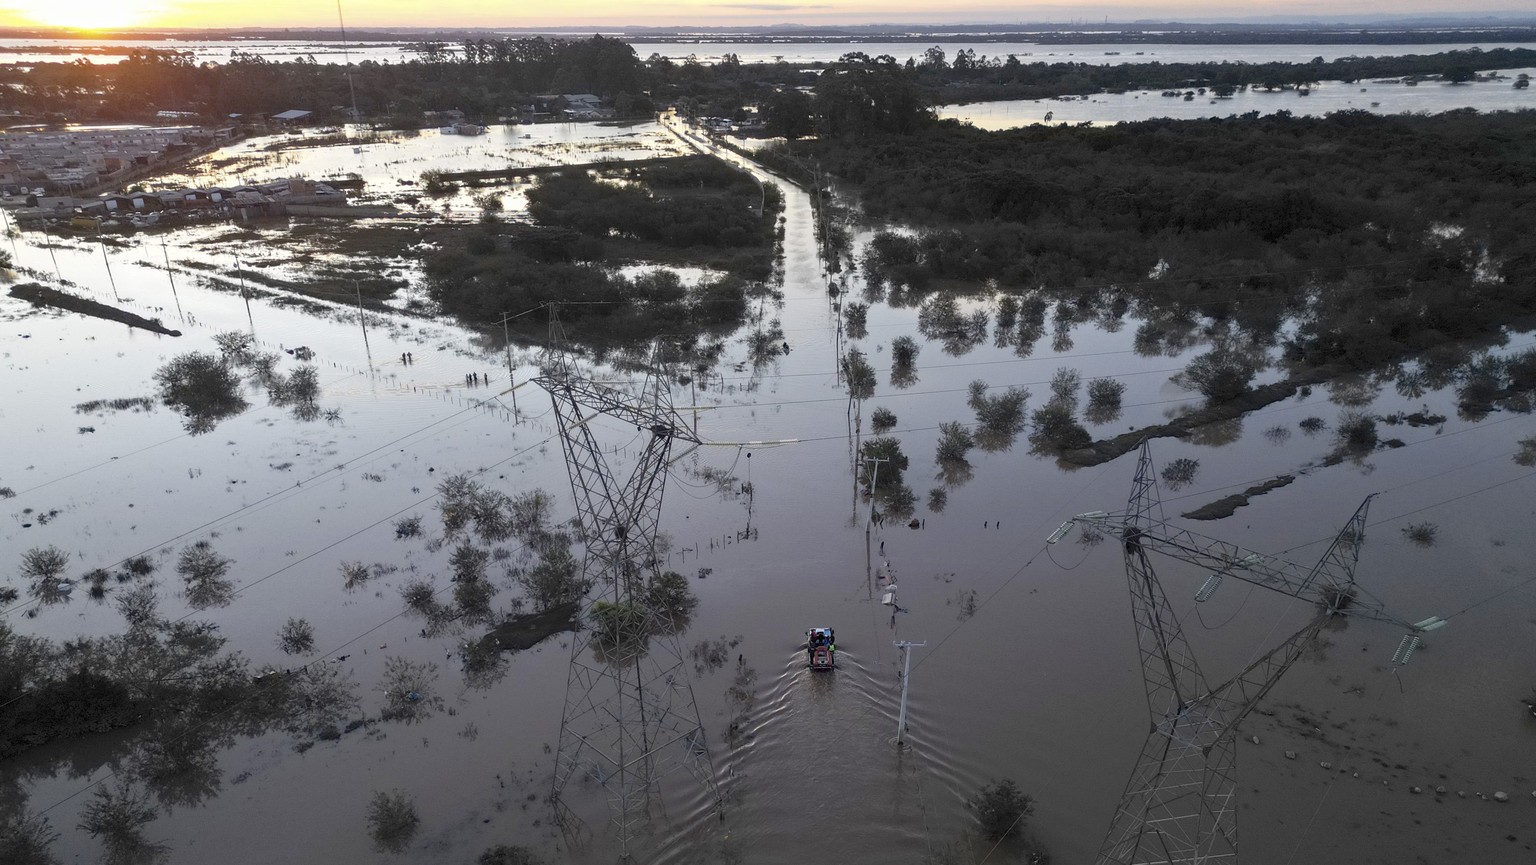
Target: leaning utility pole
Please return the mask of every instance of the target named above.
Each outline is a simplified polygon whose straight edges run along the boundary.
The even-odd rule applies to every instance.
[[[926,641],[916,643],[904,640],[902,641],[892,641],[894,645],[902,651],[904,658],[904,663],[902,677],[902,690],[901,694],[896,741],[898,749],[903,746],[906,727],[908,687],[911,667],[911,649],[926,646]]]
[[[586,549],[582,576],[591,593],[582,606],[581,629],[574,637],[551,799],[563,828],[578,820],[565,800],[572,781],[593,780],[607,790],[611,820],[625,859],[659,792],[659,780],[677,767],[688,770],[705,787],[716,808],[721,805],[712,764],[679,640],[668,612],[651,608],[647,596],[660,562],[655,543],[672,442],[701,443],[671,405],[663,379],[649,376],[638,395],[594,382],[578,374],[574,360],[560,352],[563,334],[553,320],[550,359],[537,382],[551,394]],[[638,428],[648,438],[628,479],[620,483],[590,423],[605,414]]]
[[[1302,566],[1168,525],[1162,516],[1148,444],[1143,443],[1127,508],[1121,513],[1089,512],[1072,518],[1047,540],[1056,544],[1076,524],[1084,524],[1119,540],[1123,550],[1151,723],[1146,741],[1096,861],[1102,865],[1151,865],[1155,863],[1235,862],[1237,856],[1235,739],[1237,727],[1300,656],[1329,618],[1345,615],[1394,623],[1409,629],[1403,645],[1445,622],[1435,617],[1412,625],[1388,614],[1381,603],[1356,591],[1354,573],[1365,530],[1370,496],[1360,505],[1315,566]],[[1208,599],[1226,576],[1312,603],[1315,615],[1301,629],[1221,685],[1208,686],[1152,566],[1148,552],[1157,552],[1213,571],[1194,597],[1198,603]]]

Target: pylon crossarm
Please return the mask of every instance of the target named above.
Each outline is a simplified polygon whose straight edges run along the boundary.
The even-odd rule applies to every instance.
[[[1329,552],[1318,565],[1309,567],[1212,538],[1160,521],[1147,522],[1145,515],[1111,514],[1096,512],[1076,516],[1072,520],[1128,542],[1134,541],[1144,549],[1242,580],[1256,586],[1294,597],[1314,600],[1330,608],[1338,607],[1340,599],[1336,589],[1353,587],[1353,553],[1348,553],[1351,571],[1342,571],[1339,565],[1345,553],[1336,550],[1340,543],[1337,537]],[[1374,599],[1352,595],[1347,603],[1349,615],[1409,626],[1406,622],[1386,612],[1382,604]]]
[[[608,415],[642,428],[694,443],[702,443],[679,414],[668,405],[654,405],[638,404],[635,396],[616,389],[570,375],[557,374],[538,377],[534,380],[548,391],[586,409]]]

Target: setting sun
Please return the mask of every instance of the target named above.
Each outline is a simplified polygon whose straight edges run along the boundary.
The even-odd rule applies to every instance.
[[[163,4],[154,0],[76,0],[62,3],[49,0],[14,0],[5,6],[27,22],[44,26],[64,27],[81,30],[98,30],[143,24],[154,14],[162,11]]]

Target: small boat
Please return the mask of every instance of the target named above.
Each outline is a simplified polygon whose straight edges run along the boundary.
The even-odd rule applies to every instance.
[[[814,670],[826,670],[835,668],[835,639],[833,628],[813,627],[806,631],[807,638],[806,645],[809,667]]]

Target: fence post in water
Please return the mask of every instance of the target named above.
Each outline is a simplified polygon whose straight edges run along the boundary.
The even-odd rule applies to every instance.
[[[115,278],[112,273],[106,247],[103,239],[98,236],[99,243],[102,251],[107,274],[109,278],[109,283],[113,291],[115,300],[120,303],[121,299],[116,288],[115,282]]]
[[[897,735],[897,745],[899,749],[903,744],[906,725],[908,686],[910,675],[910,654],[912,648],[926,646],[926,642],[915,643],[908,641],[893,641],[894,645],[902,650],[904,657],[904,667],[902,677],[902,688],[899,713]]]

